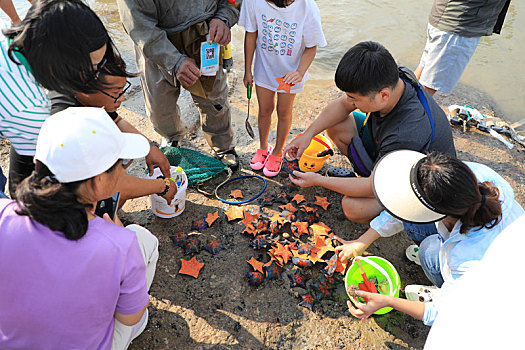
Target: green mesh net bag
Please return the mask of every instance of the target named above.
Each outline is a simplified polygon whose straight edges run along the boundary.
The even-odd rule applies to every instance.
[[[203,154],[197,151],[185,148],[175,147],[162,147],[161,150],[166,156],[172,166],[180,166],[184,171],[188,179],[188,185],[191,186],[200,184],[216,176],[227,168],[220,160]]]

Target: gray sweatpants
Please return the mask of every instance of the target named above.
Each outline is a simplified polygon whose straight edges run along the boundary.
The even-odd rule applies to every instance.
[[[169,140],[179,140],[183,137],[185,132],[180,119],[180,109],[177,103],[180,92],[176,79],[170,73],[144,57],[140,51],[136,49],[137,64],[141,72],[140,80],[142,84],[147,114],[151,121],[156,132]],[[214,88],[208,99],[192,95],[193,100],[200,112],[202,129],[206,140],[213,150],[219,154],[233,149],[233,132],[231,126],[231,113],[228,98],[228,90],[225,71],[220,67],[216,77]]]

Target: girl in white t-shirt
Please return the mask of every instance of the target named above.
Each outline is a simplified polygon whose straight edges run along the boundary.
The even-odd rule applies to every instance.
[[[308,76],[307,70],[315,57],[317,46],[327,46],[322,30],[319,9],[313,0],[245,0],[242,4],[239,25],[244,26],[246,31],[244,47],[245,55],[245,64],[244,85],[255,83],[259,107],[258,120],[260,147],[251,161],[251,167],[255,170],[263,169],[265,176],[274,176],[279,173],[282,165],[282,150],[292,122],[292,111],[295,94],[302,91]],[[271,123],[271,118],[275,105],[275,92],[277,92],[277,111],[278,121],[275,148],[269,145],[268,140]],[[252,75],[252,64],[254,56],[255,51],[254,73]]]

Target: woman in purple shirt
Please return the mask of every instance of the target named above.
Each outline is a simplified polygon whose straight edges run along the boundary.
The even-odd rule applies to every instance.
[[[136,225],[121,227],[117,217],[114,223],[106,213],[104,218],[96,217],[94,210],[95,203],[114,194],[118,179],[122,171],[122,159],[132,159],[145,156],[149,151],[149,143],[142,135],[122,133],[102,108],[72,107],[49,117],[43,124],[37,143],[35,158],[35,171],[17,187],[17,201],[0,198],[0,298],[0,349],[125,349],[131,340],[143,331],[147,320],[148,290],[152,280],[158,255],[158,241],[149,231]]]

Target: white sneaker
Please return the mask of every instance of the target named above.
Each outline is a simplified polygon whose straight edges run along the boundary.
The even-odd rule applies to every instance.
[[[405,293],[407,301],[408,300],[424,302],[430,302],[435,301],[437,295],[441,289],[435,286],[411,285],[407,285],[405,288]]]
[[[415,263],[420,266],[421,266],[419,255],[418,250],[419,252],[419,247],[416,245],[414,244],[407,247],[406,251],[406,255],[409,260]]]

